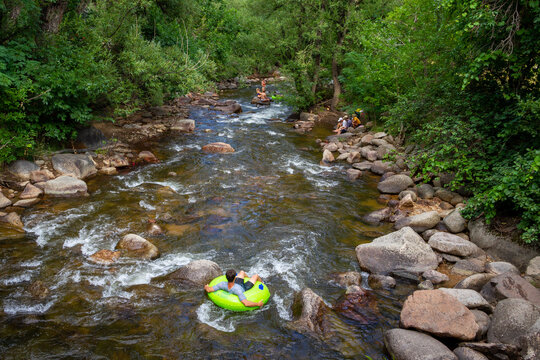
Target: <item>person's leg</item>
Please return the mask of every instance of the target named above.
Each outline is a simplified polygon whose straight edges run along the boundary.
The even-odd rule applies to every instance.
[[[237,278],[239,278],[244,279],[247,274],[242,270],[237,274]]]

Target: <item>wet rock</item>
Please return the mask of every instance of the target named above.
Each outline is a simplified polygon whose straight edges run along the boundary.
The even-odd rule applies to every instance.
[[[491,313],[493,309],[489,303],[477,291],[470,289],[460,289],[440,288],[438,289],[454,297],[469,309],[478,309],[486,312]]]
[[[88,260],[94,263],[102,265],[109,265],[114,263],[119,259],[120,255],[120,251],[113,251],[105,249],[98,251],[89,257]]]
[[[14,227],[22,230],[24,226],[23,222],[22,222],[20,217],[17,213],[13,212],[12,212],[0,217],[0,222],[3,222],[8,224]]]
[[[154,163],[159,161],[155,155],[152,152],[148,151],[141,151],[138,155],[138,159],[140,159],[148,163]]]
[[[400,317],[400,322],[403,327],[408,328],[412,328],[433,334],[440,337],[445,337],[456,338],[462,340],[470,340],[474,339],[478,330],[474,315],[462,304],[454,297],[445,293],[440,290],[418,290],[408,297],[404,304]]]
[[[32,171],[39,170],[39,166],[32,162],[25,160],[17,160],[8,167],[9,172],[17,177],[22,180],[30,180],[30,174]]]
[[[44,170],[36,170],[31,172],[30,175],[30,180],[32,183],[45,182],[56,177],[54,175],[50,170],[46,169],[42,169]]]
[[[384,209],[377,210],[370,213],[362,217],[363,221],[369,224],[378,224],[383,221],[387,220],[391,213],[391,210],[388,208],[382,208]]]
[[[226,114],[242,113],[243,110],[242,109],[241,105],[237,103],[233,103],[235,104],[225,105],[227,106],[222,106],[219,104],[218,103],[215,107],[215,109],[220,111]]]
[[[127,234],[116,244],[116,249],[124,251],[128,256],[142,259],[146,259],[150,260],[158,258],[160,255],[158,248],[153,244],[147,240],[135,234]]]
[[[456,289],[471,289],[480,292],[484,285],[489,282],[492,278],[497,275],[491,274],[481,273],[477,274],[471,275],[457,283],[455,286]]]
[[[368,279],[368,283],[371,288],[374,289],[384,289],[395,288],[396,284],[396,280],[393,277],[389,276],[374,274],[370,274]]]
[[[490,359],[497,359],[510,360],[519,359],[519,349],[516,345],[512,345],[497,343],[482,343],[479,342],[475,343],[461,343],[460,346],[472,349],[485,355]]]
[[[4,208],[11,205],[12,203],[12,201],[8,199],[8,198],[4,196],[4,195],[0,190],[0,209]]]
[[[51,159],[54,170],[58,172],[63,175],[70,175],[75,177],[79,179],[83,179],[88,177],[97,173],[94,163],[92,159],[89,155],[81,154],[56,154]]]
[[[520,273],[518,269],[512,264],[507,262],[491,262],[486,265],[486,272],[491,274],[498,275],[506,273],[510,273],[518,275],[520,275]]]
[[[538,256],[534,258],[529,261],[525,274],[532,279],[535,284],[540,285],[540,256]]]
[[[489,342],[498,343],[496,342],[515,345],[519,345],[519,337],[527,334],[529,330],[540,318],[540,308],[530,302],[523,299],[507,299],[499,302],[495,308],[490,326],[488,331],[487,338]]]
[[[155,279],[158,280],[162,280],[171,281],[175,283],[180,284],[185,287],[190,287],[201,288],[206,284],[207,284],[213,279],[223,274],[223,273],[219,265],[212,261],[206,260],[195,260],[173,272],[173,273]]]
[[[233,149],[231,145],[221,142],[216,142],[203,146],[202,149],[203,151],[209,153],[230,153],[235,152],[234,147]]]
[[[362,172],[360,170],[352,169],[348,169],[347,172],[347,176],[349,180],[353,181],[361,177],[362,176]]]
[[[343,272],[345,273],[340,273],[336,274],[332,277],[332,281],[342,287],[347,288],[348,286],[355,285],[360,285],[362,280],[362,276],[360,273],[356,272]]]
[[[40,202],[40,199],[38,198],[32,198],[30,199],[23,199],[16,202],[16,203],[12,205],[18,207],[28,208]]]
[[[27,184],[23,192],[19,195],[19,199],[31,199],[36,198],[42,195],[43,191],[35,186],[29,183],[30,184]]]
[[[329,150],[325,149],[323,152],[322,162],[325,163],[330,163],[334,161],[335,161],[335,159],[333,155]]]
[[[439,222],[440,218],[439,214],[435,211],[427,212],[412,216],[403,218],[397,221],[394,226],[397,230],[406,227],[410,227],[414,230],[418,232],[422,232],[432,228],[436,226]]]
[[[414,201],[411,195],[412,194],[408,194],[400,200],[399,207],[402,208],[412,208],[414,205]]]
[[[420,198],[425,199],[432,199],[434,195],[435,192],[432,186],[428,184],[423,184],[417,187],[418,195]]]
[[[45,182],[43,188],[44,192],[48,195],[59,196],[76,196],[87,195],[87,186],[85,182],[70,176],[66,176],[64,175],[52,180]]]
[[[458,360],[489,360],[486,356],[481,353],[466,347],[459,347],[453,350],[454,354],[457,356]]]
[[[148,234],[153,236],[162,235],[164,232],[162,228],[153,221],[149,223],[149,225],[147,230]]]
[[[385,346],[392,358],[403,360],[458,360],[457,356],[451,351],[441,342],[426,334],[415,331],[402,329],[392,329],[384,332],[384,340]]]
[[[185,119],[181,120],[178,120],[171,125],[171,130],[173,131],[177,131],[185,133],[189,133],[194,131],[195,127],[195,121],[190,119]]]
[[[38,280],[37,280],[29,287],[29,291],[33,298],[40,299],[40,300],[44,299],[48,296],[50,292],[48,288],[46,287],[42,281]]]
[[[454,265],[451,270],[453,274],[456,274],[464,276],[469,276],[473,275],[477,273],[483,273],[485,269],[485,265],[486,261],[485,257],[477,257],[479,258],[466,259],[458,260]]]
[[[448,276],[435,270],[426,270],[422,275],[426,280],[430,280],[432,283],[436,285],[449,280]]]
[[[418,289],[423,290],[433,290],[434,288],[434,287],[433,283],[429,280],[424,280],[418,284]]]
[[[472,242],[465,240],[458,236],[451,234],[443,232],[439,232],[430,237],[428,243],[432,248],[441,252],[459,256],[464,257],[480,254],[482,252],[480,248]]]
[[[109,159],[109,163],[110,167],[119,168],[127,167],[131,165],[127,157],[119,154],[118,154],[111,156]]]
[[[385,180],[379,183],[377,187],[378,190],[383,193],[398,194],[402,191],[415,184],[410,177],[406,175],[401,175],[396,175],[392,176]]]
[[[479,327],[479,329],[476,335],[476,340],[480,340],[484,338],[487,333],[488,330],[491,322],[489,315],[484,312],[480,310],[474,309],[471,310],[471,311],[475,317],[475,320]]]
[[[492,278],[489,282],[485,284],[481,291],[482,296],[491,302],[508,298],[524,299],[540,307],[540,290],[531,285],[531,284],[521,277],[515,274],[505,273]]]
[[[459,210],[455,210],[450,213],[450,214],[446,216],[443,220],[444,223],[450,232],[455,233],[459,233],[465,230],[466,228],[466,222],[464,218],[460,214]]]
[[[391,171],[391,167],[388,163],[378,160],[373,162],[370,171],[378,175],[383,175]]]
[[[370,294],[363,290],[358,285],[354,285],[347,288],[347,293],[343,296],[333,305],[332,309],[341,315],[360,324],[365,325],[377,323],[378,319],[380,315],[377,309],[377,302]]]
[[[320,335],[326,332],[323,321],[324,313],[328,313],[330,309],[324,302],[322,298],[316,294],[309,288],[305,288],[295,295],[293,306],[293,317],[294,319],[290,326],[297,331],[302,332],[308,332]]]
[[[114,167],[104,167],[97,171],[101,174],[106,175],[114,175],[118,173],[117,169]]]
[[[385,275],[396,270],[404,270],[414,273],[422,273],[427,270],[434,269],[438,266],[438,261],[436,256],[432,249],[426,244],[422,238],[409,227],[406,227],[402,229],[381,237],[374,239],[371,243],[358,245],[356,248],[356,255],[361,267],[371,272]]]

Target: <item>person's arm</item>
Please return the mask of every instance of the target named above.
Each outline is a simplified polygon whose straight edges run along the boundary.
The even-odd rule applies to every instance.
[[[206,291],[206,292],[211,293],[209,292],[214,292],[215,290],[214,288],[209,286],[210,285],[205,285],[204,288]]]
[[[257,307],[262,307],[264,303],[262,302],[264,301],[254,302],[250,301],[250,300],[245,299],[240,301],[247,307],[254,307],[259,306]]]

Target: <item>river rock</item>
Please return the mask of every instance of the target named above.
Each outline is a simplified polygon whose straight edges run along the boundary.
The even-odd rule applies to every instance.
[[[333,155],[329,150],[325,149],[323,152],[322,162],[325,163],[330,163],[334,161],[335,160]]]
[[[388,218],[391,214],[391,210],[388,208],[382,208],[384,209],[377,210],[370,213],[362,217],[362,220],[367,223],[376,225],[388,219]]]
[[[468,342],[466,343],[461,343],[460,346],[472,349],[485,355],[491,360],[515,360],[519,359],[519,349],[517,346],[513,345],[498,343],[490,343],[476,342],[474,343]]]
[[[540,256],[538,256],[530,260],[527,267],[526,272],[525,271],[526,276],[530,277],[536,285],[540,285]]]
[[[149,235],[155,236],[160,235],[162,235],[164,232],[162,228],[154,222],[152,222],[148,227],[147,231]]]
[[[202,147],[202,151],[209,153],[231,153],[235,152],[235,150],[231,145],[221,142],[217,142],[209,144],[208,144]]]
[[[439,232],[439,230],[435,229],[430,229],[423,231],[421,234],[422,238],[427,242],[435,233]],[[460,259],[458,258],[456,258],[456,259],[454,262]]]
[[[378,132],[374,134],[373,133],[373,138],[376,139],[381,139],[387,136],[389,136],[384,132]]]
[[[110,167],[119,168],[127,167],[131,165],[129,160],[126,156],[118,154],[115,154],[108,159]]]
[[[454,210],[443,219],[443,222],[451,233],[459,233],[465,230],[466,228],[466,222],[464,218],[460,214],[459,210]]]
[[[158,248],[153,244],[149,241],[135,234],[127,234],[116,244],[116,249],[125,251],[128,256],[134,257],[142,259],[146,259],[150,260],[158,258],[160,255]]]
[[[383,193],[398,194],[402,191],[415,184],[409,176],[400,174],[398,175],[394,175],[383,181],[378,184],[377,189]]]
[[[445,337],[456,338],[462,340],[473,340],[478,330],[474,315],[462,304],[454,297],[445,293],[440,290],[418,290],[408,297],[404,304],[400,317],[400,322],[403,327],[416,329],[433,334],[440,337]]]
[[[384,342],[387,350],[393,359],[402,360],[458,360],[457,356],[451,351],[441,342],[426,334],[415,331],[402,329],[392,329],[384,332]]]
[[[489,282],[492,278],[496,276],[495,274],[478,273],[478,274],[471,275],[457,283],[453,288],[460,289],[471,289],[480,292],[484,285]]]
[[[527,300],[517,299],[506,299],[499,302],[495,308],[492,318],[491,325],[488,331],[487,338],[489,342],[498,342],[515,345],[519,345],[519,337],[526,334],[529,330],[540,318],[540,308]]]
[[[51,159],[53,167],[56,171],[63,175],[71,175],[79,179],[83,179],[88,177],[97,173],[96,168],[92,159],[89,155],[81,154],[56,154]]]
[[[342,287],[347,288],[348,286],[355,285],[360,285],[362,280],[362,276],[360,273],[351,271],[351,272],[338,273],[336,274],[332,277],[332,281]]]
[[[480,340],[484,338],[487,333],[488,330],[491,323],[490,316],[481,310],[473,309],[471,311],[475,317],[475,320],[479,327],[479,329],[476,335],[476,340]]]
[[[19,215],[15,212],[11,212],[6,215],[0,217],[0,222],[4,222],[16,228],[21,229],[25,226],[24,225]]]
[[[138,154],[138,158],[144,161],[149,163],[153,163],[158,162],[158,160],[157,158],[152,152],[148,151],[142,151]]]
[[[0,190],[0,209],[4,208],[11,205],[12,203],[12,201],[8,199],[8,198],[4,196],[4,195]]]
[[[414,205],[414,201],[411,195],[412,194],[408,194],[400,200],[399,205],[400,208],[412,208]]]
[[[396,222],[394,226],[397,230],[406,227],[410,227],[414,230],[418,232],[423,232],[436,226],[439,222],[440,218],[439,214],[435,211],[431,211],[400,219]]]
[[[444,189],[438,189],[437,191],[436,189],[434,196],[439,198],[444,201],[452,204],[453,205],[463,202],[463,198],[458,194],[448,190]]]
[[[30,180],[30,174],[32,171],[39,170],[39,166],[32,162],[25,160],[18,160],[8,166],[8,171],[20,179],[25,180]]]
[[[372,134],[369,134],[365,135],[361,138],[360,145],[363,146],[371,145],[374,138]]]
[[[459,256],[464,257],[481,254],[481,250],[478,246],[471,242],[463,239],[461,237],[451,234],[443,232],[438,232],[429,238],[428,244],[434,249],[441,252]]]
[[[325,150],[327,150],[331,152],[336,152],[338,149],[338,147],[336,143],[332,142],[325,146]]]
[[[341,154],[336,158],[336,161],[346,160],[350,155],[351,154],[346,152]]]
[[[377,309],[377,303],[371,294],[365,291],[359,285],[352,285],[347,288],[346,294],[340,297],[336,303],[332,306],[332,310],[349,319],[352,320],[361,325],[374,324],[378,322],[380,315]]]
[[[373,162],[370,171],[378,175],[383,175],[391,171],[391,167],[388,163],[378,160]]]
[[[89,257],[88,260],[94,263],[102,265],[109,265],[114,263],[119,259],[120,255],[120,251],[113,251],[105,249],[98,251]]]
[[[29,183],[30,184],[27,184],[23,192],[19,195],[19,199],[30,199],[39,197],[43,192],[42,190]]]
[[[422,184],[417,187],[418,196],[423,199],[432,199],[434,195],[435,192],[433,188],[434,187],[429,184]]]
[[[33,183],[45,182],[56,177],[54,175],[50,170],[46,169],[42,169],[44,170],[36,170],[31,172],[30,175],[30,181]]]
[[[28,199],[22,199],[16,202],[16,203],[12,205],[18,207],[28,208],[40,202],[40,198],[32,198]]]
[[[319,120],[319,116],[316,114],[305,112],[301,112],[299,116],[300,120],[303,121],[316,122]]]
[[[481,353],[466,347],[459,347],[455,349],[454,350],[454,354],[457,356],[458,360],[489,360],[486,356]]]
[[[393,277],[389,276],[382,275],[376,274],[370,274],[368,278],[368,282],[369,286],[373,289],[384,289],[395,288],[396,284],[396,280]]]
[[[513,274],[520,275],[520,273],[518,269],[513,264],[506,262],[491,262],[486,265],[486,272],[491,274],[498,275],[506,273],[511,273]]]
[[[166,279],[181,283],[184,285],[188,285],[191,287],[201,287],[208,283],[213,279],[224,274],[219,266],[219,265],[212,261],[202,259],[204,260],[195,260],[182,267],[170,274],[165,276]]]
[[[433,290],[434,288],[434,287],[433,283],[429,280],[425,280],[421,282],[420,282],[417,287],[421,290]]]
[[[194,131],[195,129],[195,121],[190,119],[182,119],[174,122],[171,126],[171,130],[173,131],[177,131],[185,133],[190,133]]]
[[[322,334],[325,332],[324,325],[321,320],[322,320],[323,313],[327,313],[331,310],[324,302],[322,298],[316,294],[309,288],[305,288],[295,295],[293,306],[293,321],[290,325],[292,328],[300,332],[308,332],[316,334]]]
[[[491,313],[493,309],[489,303],[477,291],[470,289],[441,288],[438,289],[454,297],[469,309],[478,309],[486,312]]]
[[[347,175],[348,179],[352,181],[356,180],[361,177],[362,173],[360,170],[352,169],[348,169],[347,171]]]
[[[28,289],[30,293],[35,299],[37,299],[41,300],[46,299],[50,292],[49,289],[45,286],[43,282],[39,280],[34,281]]]
[[[45,194],[49,195],[58,196],[78,196],[87,194],[87,186],[85,182],[70,176],[66,176],[64,175],[52,180],[45,182],[43,187]]]
[[[356,255],[361,267],[371,272],[385,275],[395,271],[405,271],[418,274],[431,269],[435,269],[438,265],[437,256],[433,251],[417,233],[408,226],[399,230],[375,239],[371,243],[365,244],[361,244],[356,247]]]
[[[98,173],[105,175],[114,175],[118,173],[117,169],[114,167],[104,167],[100,169],[99,169]]]
[[[485,284],[481,291],[482,296],[490,302],[510,298],[524,299],[540,307],[540,290],[536,288],[524,279],[518,275],[510,273],[505,273],[492,278],[489,282]]]
[[[432,284],[439,284],[443,282],[445,282],[449,280],[448,276],[435,270],[426,270],[422,275],[424,278],[432,282]]]
[[[473,275],[477,273],[483,273],[485,269],[486,259],[485,257],[479,257],[475,258],[462,259],[457,261],[452,268],[451,273],[464,276],[469,276]]]
[[[217,104],[214,108],[226,114],[242,113],[243,110],[242,109],[241,105],[237,103],[233,103],[235,104],[225,105],[227,106],[222,106],[219,104]]]
[[[400,192],[398,196],[398,197],[400,200],[404,198],[405,196],[410,195],[413,201],[416,202],[418,198],[417,199],[417,194],[412,190],[405,190],[401,192]]]

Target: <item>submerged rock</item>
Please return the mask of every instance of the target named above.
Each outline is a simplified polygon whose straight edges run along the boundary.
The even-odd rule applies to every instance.
[[[109,265],[114,263],[119,259],[120,255],[120,251],[113,251],[105,249],[98,251],[89,257],[88,260],[94,263],[104,265]]]
[[[208,144],[202,147],[202,151],[209,153],[230,153],[235,152],[234,148],[230,145],[222,142],[217,142],[209,144]]]
[[[127,234],[120,240],[116,246],[116,250],[117,249],[125,251],[128,256],[133,257],[152,260],[158,258],[160,255],[158,248],[153,244],[149,241],[135,234]]]

